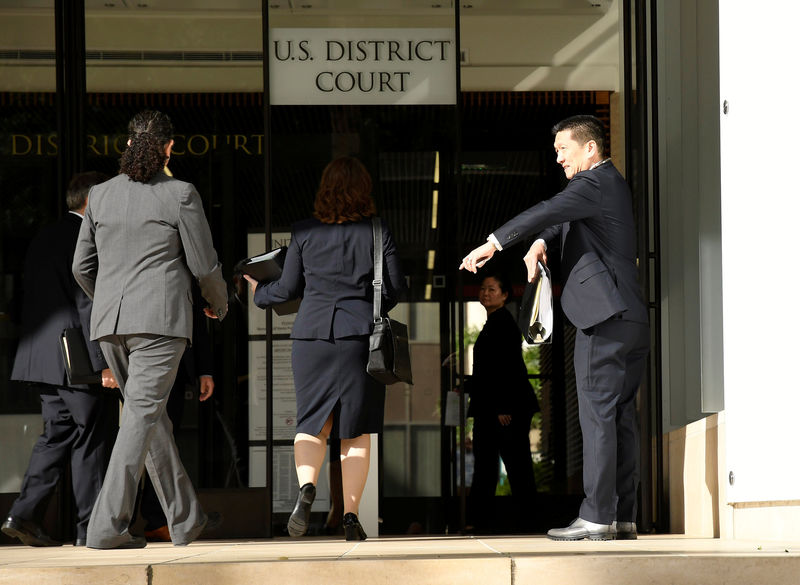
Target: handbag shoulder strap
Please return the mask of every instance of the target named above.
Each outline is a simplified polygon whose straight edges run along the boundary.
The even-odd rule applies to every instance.
[[[374,273],[372,282],[374,291],[373,302],[373,321],[378,323],[381,319],[382,285],[383,263],[382,228],[380,217],[374,216],[372,219],[373,243],[373,257]]]

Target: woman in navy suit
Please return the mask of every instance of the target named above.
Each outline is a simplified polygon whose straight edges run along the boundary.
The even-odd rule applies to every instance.
[[[306,533],[317,481],[325,456],[328,437],[340,438],[345,535],[347,540],[362,540],[367,538],[356,516],[369,469],[370,434],[382,432],[385,394],[385,388],[367,374],[368,340],[372,327],[373,240],[371,218],[377,212],[371,195],[372,181],[365,167],[355,158],[343,157],[330,162],[324,170],[314,204],[314,217],[295,224],[280,280],[261,284],[248,277],[256,305],[262,308],[299,297],[303,298],[292,331],[292,362],[297,402],[297,424],[294,445],[295,463],[300,490],[287,527],[290,536],[300,536]],[[383,307],[387,311],[397,303],[397,295],[405,286],[391,233],[383,224]]]

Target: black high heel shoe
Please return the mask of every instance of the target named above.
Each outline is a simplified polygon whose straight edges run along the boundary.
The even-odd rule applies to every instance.
[[[311,511],[311,507],[316,495],[316,487],[311,483],[306,483],[300,488],[295,506],[289,518],[287,525],[287,530],[290,536],[295,537],[302,536],[307,533]]]
[[[366,540],[367,536],[360,523],[356,514],[352,513],[346,513],[343,520],[343,524],[345,532],[345,541],[357,541]]]

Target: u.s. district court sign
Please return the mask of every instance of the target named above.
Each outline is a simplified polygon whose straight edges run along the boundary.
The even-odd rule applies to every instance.
[[[270,31],[270,102],[274,105],[366,104],[379,105],[402,104],[456,104],[456,49],[453,29],[433,28],[374,28],[352,29],[322,28],[277,28]]]

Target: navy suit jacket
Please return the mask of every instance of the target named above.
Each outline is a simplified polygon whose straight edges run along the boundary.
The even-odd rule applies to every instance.
[[[254,297],[255,304],[262,308],[285,301],[302,297],[291,335],[295,339],[331,339],[370,334],[372,329],[373,295],[373,239],[371,219],[339,224],[327,224],[313,218],[294,224],[280,280],[270,283],[262,283],[257,287]],[[394,241],[386,224],[383,220],[383,313],[387,312],[398,302],[398,294],[405,289],[405,281],[401,271]]]
[[[561,296],[561,304],[565,314],[577,328],[586,329],[613,317],[641,323],[648,323],[648,315],[637,280],[635,229],[630,191],[624,179],[610,161],[593,169],[577,173],[562,192],[522,212],[493,233],[504,248],[531,236],[548,240],[561,235],[562,247],[562,266],[567,277]]]
[[[91,301],[75,280],[71,269],[73,256],[82,222],[81,217],[69,212],[56,223],[42,229],[32,241],[26,255],[23,287],[24,295],[21,319],[21,333],[11,376],[11,380],[45,383],[60,386],[67,386],[66,373],[60,347],[60,335],[65,328],[82,327],[85,340],[90,340],[90,327]],[[95,370],[99,371],[107,367],[97,342],[88,342],[89,355]],[[84,384],[73,387],[88,388]]]

